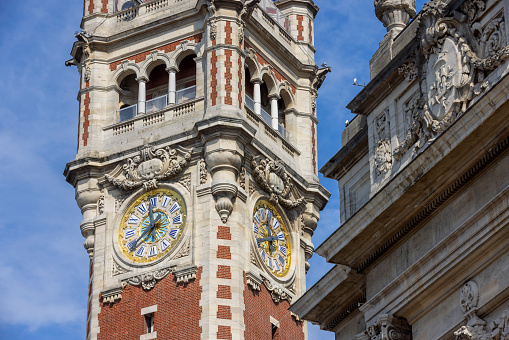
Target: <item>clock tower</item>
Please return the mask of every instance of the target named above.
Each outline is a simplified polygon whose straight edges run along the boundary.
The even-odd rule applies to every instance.
[[[86,339],[307,339],[306,324],[287,308],[306,291],[305,275],[314,249],[311,238],[329,194],[319,183],[317,173],[316,126],[318,122],[316,107],[317,92],[330,68],[316,66],[314,59],[313,29],[318,7],[310,0],[84,0],[83,19],[67,65],[76,65],[80,73],[78,146],[76,158],[67,164],[64,175],[76,191],[75,199],[83,214],[80,228],[85,240],[84,246],[90,258],[90,268]]]

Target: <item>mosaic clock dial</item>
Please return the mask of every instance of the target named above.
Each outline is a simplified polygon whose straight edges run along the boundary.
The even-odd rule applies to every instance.
[[[118,243],[124,255],[132,261],[140,263],[147,263],[152,262],[162,257],[167,254],[173,249],[180,239],[184,231],[186,219],[186,207],[184,202],[180,195],[173,191],[168,189],[158,189],[146,193],[140,197],[130,205],[122,219],[118,235]]]
[[[259,201],[256,205],[253,214],[253,231],[258,247],[258,252],[267,269],[273,274],[278,277],[285,277],[290,268],[291,254],[290,242],[287,229],[279,212],[272,204],[266,201]]]

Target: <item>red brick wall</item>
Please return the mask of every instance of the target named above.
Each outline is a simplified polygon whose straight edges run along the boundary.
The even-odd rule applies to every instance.
[[[140,313],[142,308],[157,305],[157,311],[154,315],[154,329],[157,333],[159,339],[194,339],[199,340],[201,336],[201,328],[199,324],[201,313],[200,301],[202,289],[199,283],[203,268],[199,268],[196,279],[187,284],[177,284],[175,276],[171,274],[157,283],[153,289],[148,292],[139,287],[129,285],[124,289],[121,301],[111,305],[101,303],[101,311],[99,315],[99,322],[100,332],[97,340],[111,340],[115,339],[130,340],[139,340],[140,336],[146,333],[146,325],[145,318]]]
[[[303,17],[304,19],[303,15],[297,15],[297,20],[298,22],[297,26],[298,34],[297,38],[299,41],[303,41],[304,40],[303,31],[304,33]]]
[[[217,95],[218,97],[217,87],[218,83],[217,78],[218,69],[217,68],[217,60],[218,60],[216,51],[212,51],[211,64],[211,92],[210,97],[211,95],[212,106],[215,106],[217,103]]]
[[[108,4],[108,0],[102,0],[102,4],[101,13],[108,13],[108,9],[107,8]]]
[[[244,301],[246,308],[244,312],[245,332],[245,340],[277,339],[282,340],[304,340],[303,323],[295,320],[291,315],[286,315],[289,313],[288,309],[290,305],[286,300],[275,303],[272,299],[269,292],[263,284],[260,291],[254,291],[246,285],[244,291]],[[273,339],[272,334],[272,325],[270,321],[270,316],[274,317],[276,320],[280,321],[279,329]]]
[[[232,89],[233,91],[232,82],[232,67],[233,65],[232,60],[233,50],[225,50],[226,59],[225,63],[226,71],[224,75],[226,80],[225,91],[226,91],[226,95],[224,101],[225,105],[232,105],[233,102],[232,97]]]
[[[92,293],[93,273],[93,263],[91,259],[89,266],[89,275],[88,296],[87,312],[86,333],[86,339],[88,339],[90,332],[90,327],[91,317],[90,319],[91,311]]]
[[[313,160],[312,158],[313,164],[313,170],[316,175],[317,173],[317,159],[316,140],[316,126],[314,122],[312,124],[312,154]]]
[[[94,9],[94,0],[90,0],[88,8],[88,13],[89,15],[93,13]]]
[[[225,339],[230,340],[232,339],[231,328],[230,326],[223,326],[219,325],[218,328],[217,338],[220,339]]]
[[[83,132],[82,138],[84,143],[84,146],[87,146],[89,134],[88,129],[89,125],[90,105],[91,100],[90,99],[90,95],[91,94],[87,93],[86,94],[84,102],[85,109],[84,110]]]
[[[313,41],[313,37],[312,33],[313,33],[312,21],[310,19],[308,22],[309,37],[309,41],[312,45]]]
[[[242,57],[239,54],[238,63],[238,80],[239,78],[238,87],[239,92],[238,94],[239,108],[242,109],[243,99],[242,89],[243,83],[243,76],[242,78],[243,71],[242,73],[243,69]]]

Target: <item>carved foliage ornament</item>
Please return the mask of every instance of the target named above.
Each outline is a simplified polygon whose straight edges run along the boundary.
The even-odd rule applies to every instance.
[[[169,147],[158,149],[154,147],[146,147],[140,151],[139,155],[133,158],[129,158],[122,167],[123,171],[123,180],[106,174],[106,179],[114,185],[124,190],[132,190],[143,186],[145,190],[150,190],[157,189],[160,181],[166,180],[174,177],[182,172],[188,164],[191,157],[190,150],[185,150],[183,157],[179,157],[177,151],[169,148]]]
[[[460,295],[460,303],[462,311],[464,312],[467,323],[454,333],[455,337],[455,340],[509,340],[509,310],[504,311],[499,317],[487,325],[485,321],[479,318],[476,313],[478,307],[479,297],[479,289],[477,285],[474,281],[469,281],[462,287]]]
[[[432,141],[449,126],[453,123],[459,114],[464,113],[474,99],[489,87],[489,83],[485,79],[487,74],[502,64],[505,60],[509,59],[509,46],[505,46],[505,25],[503,17],[498,17],[494,19],[482,30],[479,23],[475,22],[480,12],[485,9],[485,0],[467,0],[460,8],[459,12],[455,12],[450,16],[446,16],[446,0],[433,0],[424,5],[417,34],[420,40],[420,54],[414,61],[418,66],[418,70],[421,92],[419,97],[410,111],[415,122],[408,131],[405,138],[396,149],[394,155],[399,160],[410,147],[419,141],[417,151],[427,143]],[[479,38],[478,46],[471,41],[476,33]],[[400,71],[404,72],[407,66],[403,65]]]
[[[252,167],[254,179],[261,189],[268,193],[270,196],[269,201],[275,204],[279,204],[284,208],[289,210],[305,204],[305,200],[302,197],[296,200],[290,199],[290,194],[293,187],[293,183],[290,177],[286,172],[285,168],[282,162],[278,161],[273,161],[269,159],[263,159],[257,160],[258,157],[252,160]]]
[[[384,314],[379,316],[376,322],[367,327],[363,333],[357,335],[357,340],[410,340],[412,337],[411,329],[407,321],[403,318],[399,318],[389,314]]]
[[[149,272],[136,276],[130,278],[122,281],[122,288],[124,288],[128,285],[139,286],[141,285],[144,290],[148,291],[152,289],[158,281],[162,279],[170,273],[175,271],[174,265],[173,267],[161,269],[153,272]]]

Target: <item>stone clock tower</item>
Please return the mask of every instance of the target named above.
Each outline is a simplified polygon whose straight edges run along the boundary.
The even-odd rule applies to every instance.
[[[81,75],[78,146],[76,159],[68,163],[65,172],[66,180],[76,188],[76,200],[83,214],[80,227],[90,259],[90,273],[86,339],[307,339],[306,325],[287,309],[306,290],[305,275],[314,249],[311,237],[330,194],[318,183],[316,140],[316,94],[330,68],[318,68],[314,62],[313,27],[318,8],[311,0],[151,0],[85,0],[83,21],[67,65],[76,65]]]

